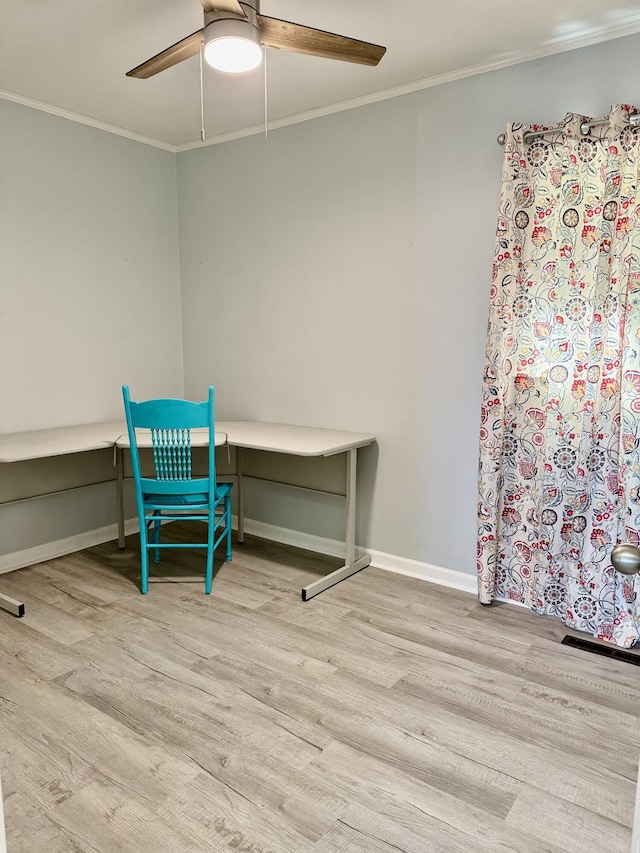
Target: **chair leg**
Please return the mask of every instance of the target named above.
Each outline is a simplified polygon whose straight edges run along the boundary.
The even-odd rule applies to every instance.
[[[207,543],[207,559],[206,568],[205,591],[207,595],[211,593],[213,576],[214,543],[215,535],[215,509],[209,512],[208,520]]]
[[[157,544],[160,542],[161,524],[161,513],[157,509],[154,513],[155,520],[154,523],[154,537],[153,541]],[[160,548],[154,548],[154,563],[160,563]]]
[[[231,501],[228,497],[226,501],[225,514],[226,536],[226,561],[229,562],[232,560],[232,548],[231,535],[232,531],[231,526]]]
[[[140,526],[140,539],[141,561],[141,590],[142,594],[148,594],[149,576],[148,551],[147,545],[148,543],[147,530],[147,526],[144,511],[139,514]]]

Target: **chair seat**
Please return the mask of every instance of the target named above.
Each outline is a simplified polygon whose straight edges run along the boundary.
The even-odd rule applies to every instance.
[[[145,505],[151,505],[159,507],[166,506],[184,506],[188,507],[201,506],[208,507],[209,493],[195,493],[193,494],[144,494],[144,501]],[[216,486],[216,496],[217,500],[230,496],[231,484],[227,483],[223,483]]]

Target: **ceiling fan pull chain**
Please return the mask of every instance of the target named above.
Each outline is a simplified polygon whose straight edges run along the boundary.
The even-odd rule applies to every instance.
[[[205,129],[204,108],[203,74],[203,59],[204,43],[202,41],[199,54],[200,62],[200,103],[201,125],[201,140],[202,142],[206,141]]]
[[[268,136],[268,100],[267,93],[268,95],[267,82],[267,52],[266,47],[263,46],[264,76],[264,110],[265,130],[264,134],[266,139]]]

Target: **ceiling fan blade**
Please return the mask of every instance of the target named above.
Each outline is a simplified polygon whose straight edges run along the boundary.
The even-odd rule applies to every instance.
[[[377,65],[386,51],[384,47],[297,24],[260,15],[259,19],[262,44],[267,47],[373,66]]]
[[[216,11],[231,12],[246,18],[246,14],[238,0],[200,0],[201,3],[205,12],[214,12]]]
[[[146,79],[199,53],[203,37],[204,30],[199,30],[158,54],[131,70],[127,72],[126,76],[135,78]]]

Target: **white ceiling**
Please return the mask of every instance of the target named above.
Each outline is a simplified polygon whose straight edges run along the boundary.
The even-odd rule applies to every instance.
[[[340,0],[263,0],[261,13],[387,46],[387,53],[375,68],[272,50],[268,51],[268,105],[270,123],[282,124],[313,112],[328,112],[338,104],[367,102],[393,90],[399,93],[457,77],[625,35],[640,31],[640,6],[637,0],[455,0],[426,2],[422,0]],[[0,1],[0,96],[111,127],[134,137],[144,137],[171,149],[199,144],[200,135],[199,61],[196,56],[147,80],[126,78],[126,71],[203,26],[200,0],[7,0]],[[241,134],[264,123],[264,79],[262,69],[236,78],[205,69],[206,129],[209,140]]]

